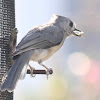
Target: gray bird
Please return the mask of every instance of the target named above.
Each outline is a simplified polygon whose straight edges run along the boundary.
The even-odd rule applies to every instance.
[[[27,67],[29,66],[29,62],[30,60],[35,61],[37,62],[48,70],[49,68],[44,65],[43,62],[53,55],[56,52],[61,48],[64,43],[65,39],[71,35],[81,36],[83,33],[83,32],[77,29],[75,23],[73,22],[68,18],[63,16],[57,15],[53,15],[53,16],[50,21],[46,24],[35,27],[30,31],[28,33],[21,41],[16,48],[16,50],[14,54],[14,57],[15,61],[12,67],[11,68],[5,76],[5,78],[3,80],[1,87],[0,86],[1,91],[3,91],[8,90],[6,91],[12,92],[14,89],[18,80],[20,79],[24,79],[25,76],[27,71]],[[30,67],[31,69],[31,66]]]

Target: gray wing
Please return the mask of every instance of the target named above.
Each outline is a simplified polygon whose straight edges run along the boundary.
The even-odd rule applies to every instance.
[[[34,29],[29,32],[28,33],[21,41],[18,45],[16,49],[16,52],[14,54],[15,56],[27,51],[34,49],[44,49],[52,47],[57,45],[61,43],[63,39],[63,37],[64,37],[62,32],[58,27],[54,26],[47,26],[45,27],[39,27]]]

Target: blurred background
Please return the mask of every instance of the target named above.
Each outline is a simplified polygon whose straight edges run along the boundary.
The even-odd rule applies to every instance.
[[[46,75],[36,75],[36,77],[32,78],[28,74],[23,81],[19,81],[14,93],[14,100],[100,100],[100,52],[99,54],[100,48],[100,1],[98,0],[15,0],[16,20],[16,28],[17,26],[19,32],[18,35],[17,43],[19,43],[22,38],[26,35],[29,30],[38,25],[43,24],[49,21],[53,14],[57,14],[62,15],[68,17],[73,20],[76,24],[78,29],[84,31],[84,35],[81,38],[73,36],[68,38],[65,42],[62,48],[52,56],[49,60],[44,63],[47,67],[53,68],[54,72],[53,75],[49,76],[49,77],[48,81]],[[36,63],[31,62],[29,63],[37,69],[44,69]]]

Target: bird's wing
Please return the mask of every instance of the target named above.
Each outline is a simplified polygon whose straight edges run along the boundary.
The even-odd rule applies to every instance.
[[[15,56],[27,51],[34,49],[44,49],[52,47],[57,45],[61,43],[63,39],[64,36],[61,30],[57,27],[52,25],[53,26],[48,26],[40,28],[39,27],[32,30],[24,37],[18,45],[16,49],[16,52],[14,54]]]

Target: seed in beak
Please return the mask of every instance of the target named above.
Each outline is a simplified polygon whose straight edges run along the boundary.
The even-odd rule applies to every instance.
[[[82,37],[80,36],[82,36],[84,32],[81,31],[75,28],[75,30],[73,32],[74,35]]]

